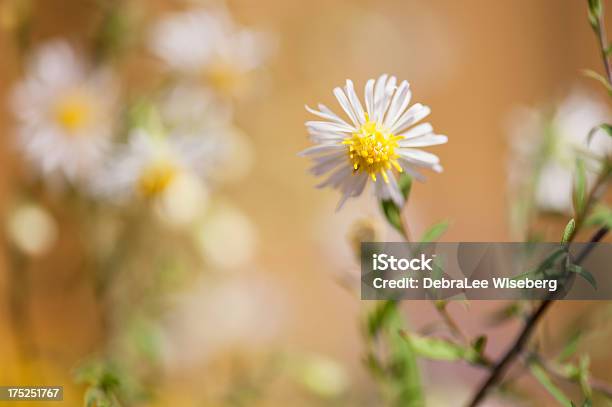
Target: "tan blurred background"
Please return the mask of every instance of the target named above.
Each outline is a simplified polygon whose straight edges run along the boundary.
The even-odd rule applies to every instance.
[[[449,241],[509,241],[505,126],[510,112],[517,105],[545,105],[565,96],[576,83],[598,90],[579,71],[587,67],[600,71],[601,63],[594,37],[587,23],[585,2],[549,0],[483,1],[326,1],[231,0],[227,5],[239,21],[278,36],[278,50],[268,65],[265,90],[237,107],[237,122],[253,141],[256,161],[248,180],[229,189],[228,193],[252,219],[257,229],[257,267],[283,299],[281,328],[273,346],[323,354],[342,363],[356,388],[372,386],[361,366],[361,347],[357,321],[363,306],[355,295],[338,283],[337,273],[355,268],[345,237],[353,220],[377,214],[376,204],[366,195],[335,214],[336,192],[312,188],[316,181],[306,173],[308,163],[295,154],[308,145],[303,123],[310,118],[303,106],[320,102],[336,108],[331,89],[350,77],[360,89],[367,79],[386,72],[410,81],[415,100],[432,107],[431,121],[438,132],[449,136],[449,144],[434,148],[446,170],[440,175],[432,174],[414,188],[406,216],[416,236],[437,220],[451,219],[451,227],[443,239]],[[61,225],[59,247],[32,266],[31,296],[37,298],[28,310],[34,324],[27,330],[41,350],[52,357],[42,377],[50,383],[70,383],[69,366],[96,349],[102,333],[92,314],[96,314],[89,290],[81,284],[67,285],[79,270],[79,259],[67,258],[62,253],[70,253],[71,225]],[[77,41],[88,34],[90,25],[97,17],[89,1],[35,1],[37,18],[34,33],[36,41],[62,35]],[[21,178],[21,158],[11,147],[11,116],[3,102],[0,119],[0,205],[10,205],[12,185]],[[442,386],[464,397],[476,383],[478,373],[460,368],[445,369],[435,364],[424,373],[434,392]],[[4,306],[0,306],[0,383],[14,383],[19,368]],[[4,33],[0,39],[0,94],[4,97],[19,73],[10,39]],[[483,329],[477,319],[496,304],[477,302],[466,308],[456,303],[451,307],[471,334]],[[423,324],[434,315],[428,304],[408,304],[408,316],[415,325]],[[163,1],[143,2],[148,19],[171,7]],[[137,84],[148,70],[145,61],[135,61],[128,77]],[[493,353],[503,348],[511,328],[492,332]],[[187,378],[175,379],[176,388],[188,391],[201,382],[192,371]],[[549,324],[586,304],[561,304],[554,311]],[[67,402],[79,405],[79,391],[67,389]],[[594,360],[594,371],[605,376],[605,358]],[[7,262],[0,263],[0,285],[6,285]],[[291,396],[279,389],[274,398],[291,403]],[[549,225],[553,237],[561,225]],[[389,231],[386,239],[397,238]]]

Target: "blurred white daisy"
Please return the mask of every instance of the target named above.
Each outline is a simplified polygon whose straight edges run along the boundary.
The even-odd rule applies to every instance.
[[[174,70],[191,78],[202,81],[218,90],[231,94],[239,94],[244,92],[248,84],[247,75],[261,65],[270,52],[271,46],[270,39],[264,34],[240,27],[232,19],[227,10],[220,8],[208,9],[200,9],[170,14],[155,26],[151,36],[150,45],[151,50]]]
[[[167,202],[170,198],[166,196],[180,190],[187,190],[198,199],[204,195],[192,194],[194,188],[203,184],[204,179],[212,165],[216,163],[217,152],[220,147],[211,140],[196,136],[171,135],[166,137],[151,134],[143,129],[135,129],[129,136],[128,144],[121,148],[110,157],[106,167],[96,175],[95,186],[95,192],[117,200],[136,199],[153,200],[159,202]]]
[[[42,46],[35,51],[27,70],[27,77],[15,87],[13,94],[12,103],[18,123],[19,143],[30,160],[46,176],[54,176],[60,174],[72,181],[80,180],[88,176],[99,164],[110,144],[113,131],[113,115],[117,98],[117,86],[108,70],[89,70],[68,44],[62,41],[53,41]]]
[[[522,109],[515,112],[511,119],[509,134],[510,138],[511,158],[509,165],[510,182],[513,188],[529,187],[529,180],[533,179],[532,194],[536,206],[542,210],[570,214],[573,207],[572,200],[573,178],[577,158],[581,157],[587,160],[588,180],[592,182],[603,158],[612,156],[612,139],[601,131],[597,131],[589,144],[587,141],[590,130],[600,124],[611,121],[610,112],[606,105],[593,96],[582,90],[576,89],[559,106],[552,116],[547,116],[533,109]]]
[[[165,126],[174,132],[194,134],[206,134],[225,147],[223,151],[225,155],[219,159],[232,163],[231,166],[218,167],[211,170],[216,183],[234,182],[242,179],[250,173],[254,160],[254,153],[251,140],[231,122],[232,112],[228,104],[218,103],[211,91],[203,87],[182,83],[172,87],[162,99],[160,105],[160,113]]]
[[[434,134],[432,126],[427,122],[408,129],[429,114],[431,109],[419,103],[410,106],[411,92],[407,81],[403,81],[397,86],[395,77],[383,74],[377,80],[371,79],[365,84],[365,111],[349,79],[344,88],[334,88],[334,94],[350,121],[345,121],[321,103],[318,111],[305,106],[308,111],[325,120],[305,122],[310,138],[317,145],[304,150],[300,155],[312,157],[314,164],[310,171],[317,176],[332,172],[318,187],[328,186],[340,190],[342,196],[338,205],[338,210],[348,198],[360,195],[370,179],[374,184],[376,196],[381,199],[391,199],[399,205],[403,205],[403,198],[398,186],[396,178],[398,174],[404,171],[417,179],[422,179],[416,168],[427,168],[438,172],[442,171],[438,157],[419,148],[447,143],[447,136]]]

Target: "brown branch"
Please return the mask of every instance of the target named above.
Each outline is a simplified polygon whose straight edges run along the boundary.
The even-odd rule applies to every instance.
[[[554,302],[554,293],[544,300],[543,300],[533,313],[529,316],[522,330],[512,345],[500,360],[493,367],[488,377],[482,384],[468,405],[474,407],[484,400],[489,392],[502,378],[504,374],[516,357],[521,354],[541,318],[547,310]],[[610,230],[606,227],[601,227],[593,236],[589,242],[578,255],[574,264],[579,264],[586,259],[595,246],[594,244],[600,241]]]

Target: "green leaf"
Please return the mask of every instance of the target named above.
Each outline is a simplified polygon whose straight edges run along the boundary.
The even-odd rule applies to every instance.
[[[565,228],[562,240],[562,243],[567,243],[572,237],[574,233],[576,224],[574,219],[572,218],[568,223]]]
[[[401,212],[402,208],[399,208],[395,202],[391,200],[381,200],[381,208],[388,222],[403,235],[404,231],[401,218]],[[398,181],[398,185],[406,203],[408,201],[412,184],[412,177],[405,173],[401,173]]]
[[[423,235],[420,240],[421,243],[428,243],[433,242],[437,240],[445,233],[449,226],[449,222],[445,220],[435,224],[426,231]]]
[[[486,335],[482,335],[477,337],[474,341],[472,345],[473,350],[476,352],[480,355],[483,355],[486,345],[487,341],[487,337]]]
[[[592,407],[592,403],[591,399],[587,398],[588,399],[585,399],[582,405],[582,407]]]
[[[397,305],[395,301],[389,300],[377,304],[367,317],[367,328],[368,334],[371,338],[375,338],[383,328],[395,314]]]
[[[572,406],[572,403],[568,397],[564,394],[562,390],[557,387],[546,372],[540,365],[536,363],[532,363],[529,367],[532,374],[545,389],[563,406],[570,407]]]
[[[605,55],[609,57],[612,53],[612,43],[610,44],[608,44],[608,45],[605,49],[604,51]]]
[[[371,339],[375,339],[370,333],[375,333],[378,340],[384,343],[387,350],[384,358],[377,356],[376,351],[377,347],[371,347],[366,355],[366,364],[371,370],[383,383],[388,391],[389,405],[398,406],[424,406],[424,399],[416,353],[407,341],[399,335],[400,330],[405,329],[406,323],[398,308],[398,302],[389,300],[379,303],[370,313],[367,319],[367,333]],[[371,346],[376,345],[370,341]]]
[[[600,205],[595,207],[585,221],[585,226],[595,226],[600,227],[604,226],[608,228],[612,229],[612,209],[604,205]]]
[[[573,197],[574,209],[576,216],[581,216],[585,210],[586,202],[587,189],[586,172],[584,161],[581,159],[576,159],[576,171],[574,183]]]
[[[541,262],[539,266],[535,269],[520,274],[512,277],[513,280],[522,279],[528,277],[532,277],[536,278],[555,266],[558,261],[564,258],[567,254],[566,247],[557,249]]]
[[[599,129],[605,131],[608,135],[612,137],[612,125],[611,125],[607,123],[603,123],[599,125],[592,128],[589,132],[587,138],[587,143],[590,143],[592,139]]]
[[[409,197],[412,185],[412,177],[406,173],[404,172],[402,173],[401,173],[398,181],[398,185],[401,192],[405,200],[407,201]]]
[[[435,360],[455,361],[460,360],[465,360],[471,363],[478,363],[481,359],[479,353],[473,349],[464,347],[453,342],[438,338],[425,337],[405,332],[401,332],[402,336],[408,341],[416,353],[418,355],[425,358]]]
[[[596,280],[593,275],[582,267],[578,265],[573,264],[568,267],[569,271],[573,272],[579,275],[585,279],[596,291],[597,289],[597,284]]]
[[[577,350],[582,336],[580,332],[578,331],[571,336],[566,344],[557,357],[557,361],[563,362],[567,361],[570,357],[574,355]]]
[[[385,217],[389,223],[391,225],[403,235],[404,231],[401,219],[401,209],[391,200],[381,200],[381,208]]]
[[[602,86],[603,85],[610,95],[612,95],[612,86],[607,79],[598,73],[592,70],[586,69],[581,72],[586,76],[599,82]]]
[[[600,23],[601,15],[602,17],[603,8],[601,0],[588,0],[588,15],[589,21],[594,30],[598,30]]]

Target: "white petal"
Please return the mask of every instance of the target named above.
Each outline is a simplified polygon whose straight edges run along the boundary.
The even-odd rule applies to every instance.
[[[389,108],[391,101],[396,89],[396,81],[397,81],[395,76],[391,76],[387,82],[385,89],[385,94],[384,98],[382,102],[380,114],[379,123],[383,123],[385,114]]]
[[[443,135],[428,134],[417,138],[407,139],[402,140],[397,143],[401,147],[424,147],[438,145],[447,143],[448,139],[447,136]]]
[[[322,157],[315,165],[310,168],[311,173],[316,176],[320,176],[332,170],[339,165],[343,163],[346,163],[345,154],[341,153],[342,154],[334,154],[327,156]]]
[[[414,138],[422,136],[433,132],[433,128],[431,124],[429,123],[423,123],[414,127],[402,134],[399,135],[405,139],[407,139]]]
[[[396,150],[399,156],[408,160],[413,160],[416,162],[420,162],[427,165],[432,165],[439,164],[439,158],[435,155],[431,153],[424,151],[416,149],[408,149],[400,148]]]
[[[322,121],[307,121],[305,124],[307,127],[317,131],[345,132],[350,133],[354,132],[353,128],[347,125],[338,124],[338,123]]]
[[[390,132],[394,134],[398,133],[402,131],[407,127],[412,125],[427,116],[430,112],[430,108],[419,103],[417,103],[409,108],[398,120],[390,129]]]
[[[317,131],[310,129],[308,131],[310,140],[317,144],[328,144],[332,142],[335,143],[342,143],[342,141],[346,139],[346,134],[334,132],[325,132]]]
[[[371,117],[372,120],[379,122],[381,117],[384,112],[381,108],[385,95],[385,91],[388,74],[382,74],[377,80],[374,87],[374,95],[373,114]]]
[[[336,87],[333,92],[341,106],[345,112],[349,117],[355,126],[355,127],[359,127],[358,121],[349,101],[344,92],[340,87]]]
[[[351,176],[353,169],[351,166],[347,165],[337,169],[326,179],[315,187],[320,188],[330,186],[336,188],[343,182],[345,181],[347,177]]]
[[[409,84],[407,81],[403,81],[395,93],[390,104],[390,106],[385,118],[384,127],[388,128],[392,127],[400,116],[404,111],[408,105],[410,101],[411,97],[411,93],[409,88]]]
[[[367,174],[362,173],[360,174],[354,174],[349,178],[345,179],[345,181],[340,187],[342,194],[342,196],[337,205],[336,211],[340,210],[348,198],[355,197],[359,195],[362,192],[367,180]]]
[[[346,146],[339,144],[333,143],[335,144],[322,144],[310,147],[297,154],[300,156],[307,156],[320,154],[332,152],[346,149]]]
[[[374,88],[375,80],[373,79],[369,79],[371,80],[368,80],[365,86],[364,92],[364,96],[367,110],[369,118],[373,120],[374,114],[373,116],[374,110]]]
[[[355,112],[358,120],[360,124],[365,123],[365,117],[363,108],[355,91],[353,84],[351,80],[347,80],[345,90],[354,112]]]
[[[311,113],[317,116],[331,121],[341,125],[345,125],[345,126],[349,127],[351,126],[334,113],[330,111],[332,110],[327,109],[327,111],[318,111],[309,107],[309,106],[305,105],[306,110]]]

